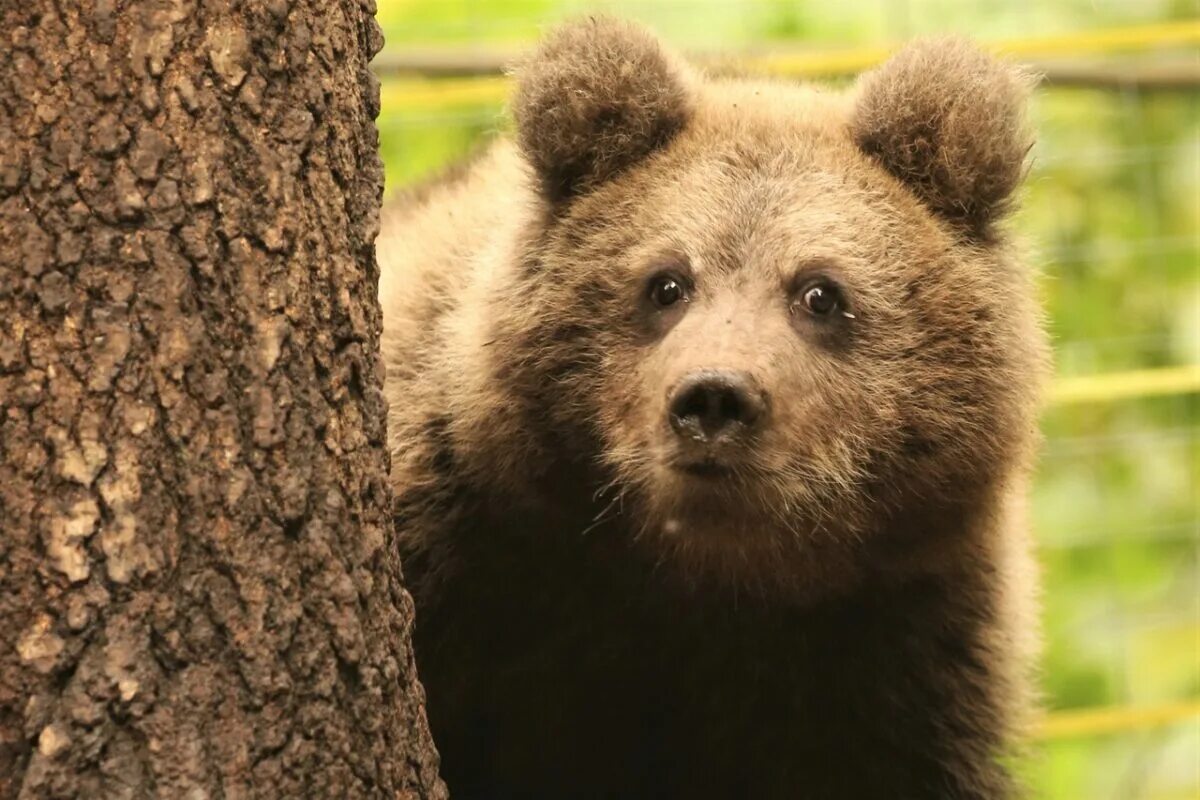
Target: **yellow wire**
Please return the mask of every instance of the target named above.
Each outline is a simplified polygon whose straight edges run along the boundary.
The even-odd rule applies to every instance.
[[[1014,39],[997,41],[994,46],[997,52],[1026,55],[1035,54],[1045,57],[1125,50],[1143,50],[1200,43],[1200,20],[1192,19],[1137,26],[1120,27],[1073,33]]]
[[[1056,405],[1063,405],[1094,402],[1108,402],[1125,399],[1158,396],[1190,394],[1200,392],[1200,363],[1182,366],[1109,373],[1058,379],[1051,388],[1049,400]]]
[[[1055,712],[1047,715],[1032,733],[1034,739],[1082,738],[1092,736],[1161,727],[1186,720],[1200,718],[1200,698],[1151,706],[1113,707]]]
[[[986,45],[996,52],[1009,55],[1049,57],[1115,51],[1132,51],[1200,44],[1200,20],[1186,20],[1149,25],[1115,28],[1055,35],[995,40]],[[475,106],[500,105],[507,96],[509,81],[506,77],[494,75],[464,78],[424,79],[405,78],[385,81],[383,88],[383,108],[388,112],[421,110],[426,111]],[[893,46],[871,46],[846,50],[747,57],[742,62],[752,68],[775,74],[797,77],[853,73],[870,67],[885,59]]]
[[[498,106],[506,99],[509,88],[509,80],[502,76],[481,76],[472,78],[405,79],[389,80],[383,83],[381,90],[381,105],[385,112],[390,113],[397,111],[436,111],[451,108],[478,106]]]
[[[1046,57],[1115,51],[1142,50],[1200,43],[1200,20],[1183,21],[1042,36],[995,40],[985,45],[997,53],[1011,55],[1035,55]],[[768,72],[794,76],[811,76],[857,72],[883,61],[893,50],[893,46],[872,46],[842,51],[774,55],[749,59],[747,63]]]

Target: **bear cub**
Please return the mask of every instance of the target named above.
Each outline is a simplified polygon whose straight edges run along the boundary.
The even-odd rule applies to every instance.
[[[500,138],[472,162],[386,209],[378,247],[396,523],[403,568],[416,605],[415,651],[445,778],[455,798],[1002,798],[1016,791],[1004,762],[1020,732],[1033,639],[1030,563],[1022,504],[1036,442],[1036,401],[1046,358],[1030,274],[1004,225],[1032,143],[1023,119],[1030,78],[959,39],[918,40],[844,91],[780,81],[702,75],[629,23],[595,18],[559,27],[516,72],[513,137]]]

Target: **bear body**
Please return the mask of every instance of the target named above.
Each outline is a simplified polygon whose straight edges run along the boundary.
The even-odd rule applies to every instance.
[[[378,251],[398,541],[416,609],[415,650],[445,779],[455,797],[1000,798],[1015,791],[1002,765],[1027,704],[1026,675],[1034,638],[1029,607],[1033,584],[1022,508],[1045,352],[1029,276],[1002,225],[1030,143],[1020,120],[1029,80],[956,39],[915,43],[845,93],[777,82],[701,77],[632,25],[592,19],[557,30],[517,73],[515,142],[503,138],[455,174],[385,209]]]

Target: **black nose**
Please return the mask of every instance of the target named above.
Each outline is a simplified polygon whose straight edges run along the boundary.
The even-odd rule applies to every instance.
[[[689,375],[674,389],[669,406],[669,417],[672,426],[681,437],[710,442],[720,437],[739,434],[753,427],[762,415],[765,406],[762,394],[748,374],[742,372],[707,370]]]

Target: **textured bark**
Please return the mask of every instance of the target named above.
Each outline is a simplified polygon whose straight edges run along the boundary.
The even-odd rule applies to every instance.
[[[411,602],[403,587],[391,535],[373,242],[382,185],[374,127],[379,92],[366,64],[382,43],[370,0],[236,2],[232,0],[88,1],[12,0],[0,10],[0,602],[0,797],[444,796],[410,648]]]

